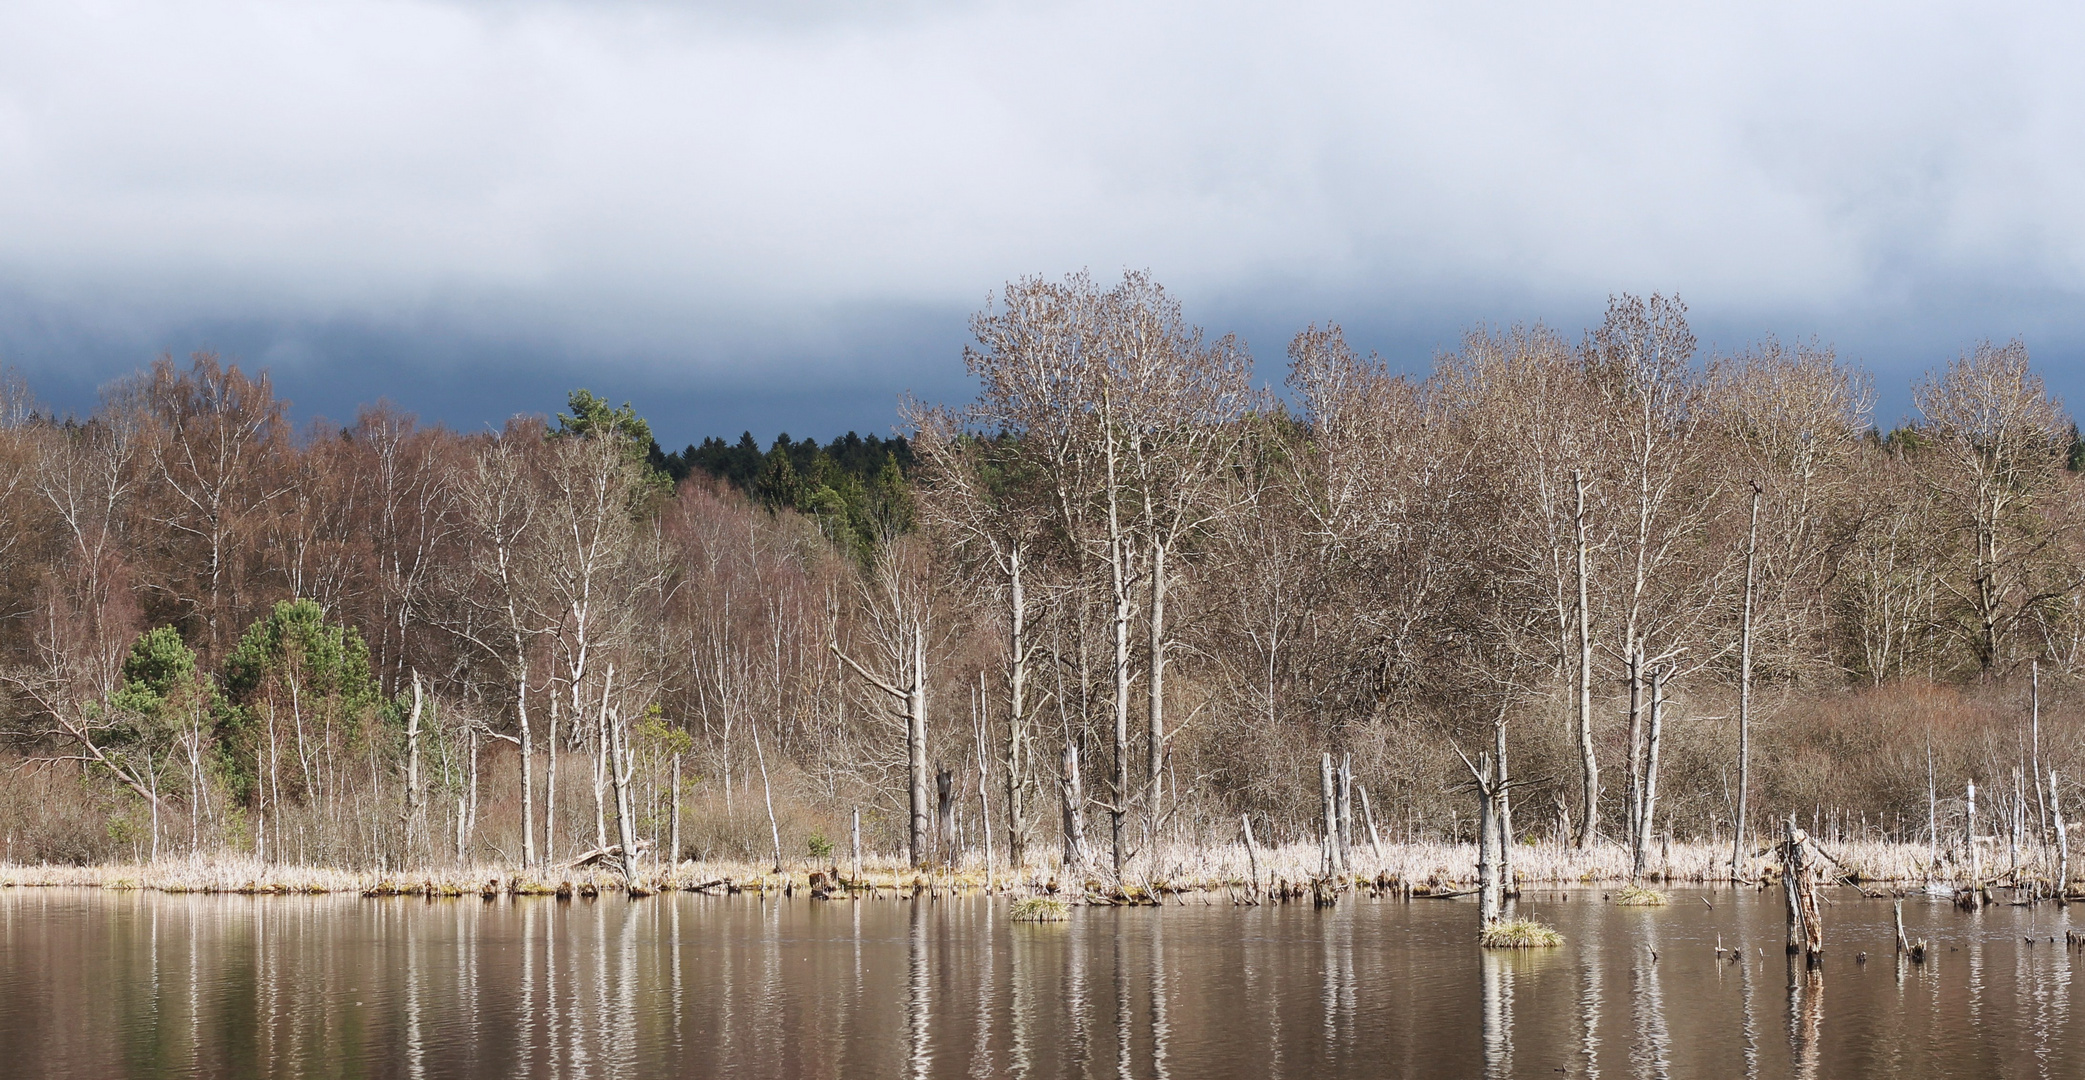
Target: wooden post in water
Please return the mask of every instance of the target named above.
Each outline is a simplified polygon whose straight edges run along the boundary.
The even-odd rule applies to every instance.
[[[862,874],[860,815],[859,808],[855,807],[852,812],[851,835],[852,857],[852,872],[850,884],[860,881]]]

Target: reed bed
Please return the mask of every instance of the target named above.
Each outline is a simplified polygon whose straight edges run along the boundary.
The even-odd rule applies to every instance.
[[[1055,862],[1014,868],[970,854],[953,866],[917,871],[888,856],[866,860],[860,880],[849,881],[843,868],[794,864],[779,872],[762,863],[720,862],[639,865],[631,883],[638,894],[673,891],[849,894],[864,896],[903,896],[992,890],[1023,895],[1126,895],[1153,901],[1184,892],[1235,893],[1249,884],[1249,856],[1241,845],[1211,848],[1170,843],[1136,864],[1120,883],[1101,866],[1071,873]],[[368,870],[264,862],[244,856],[206,856],[87,866],[0,864],[0,887],[66,886],[187,893],[408,895],[413,896],[594,895],[625,890],[621,877],[601,867],[520,869],[492,864]],[[1356,847],[1341,880],[1420,893],[1460,892],[1476,882],[1476,850],[1471,844],[1416,842]],[[1547,843],[1515,845],[1511,857],[1514,882],[1520,886],[1600,886],[1632,883],[1629,853],[1618,845],[1602,845],[1586,851]],[[1950,863],[1933,867],[1926,846],[1863,842],[1836,846],[1831,852],[1859,883],[1900,886],[1955,879],[1962,868]],[[1642,887],[1728,881],[1728,844],[1676,843],[1654,855]],[[1304,885],[1321,877],[1322,855],[1316,844],[1261,846],[1259,885]],[[1770,878],[1766,859],[1746,859],[1740,873],[1748,882]]]

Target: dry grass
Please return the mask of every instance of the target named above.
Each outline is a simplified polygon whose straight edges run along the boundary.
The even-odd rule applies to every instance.
[[[1666,893],[1634,884],[1629,884],[1623,886],[1613,894],[1612,899],[1615,904],[1626,906],[1664,906],[1670,901]]]
[[[1484,927],[1480,934],[1479,943],[1482,948],[1509,949],[1544,948],[1561,946],[1564,942],[1563,936],[1553,928],[1541,923],[1526,919],[1498,920]]]
[[[1018,922],[1052,922],[1067,921],[1070,916],[1070,905],[1063,899],[1052,896],[1030,896],[1017,899],[1010,908],[1011,920]]]
[[[341,893],[428,896],[529,895],[591,895],[622,891],[621,879],[600,868],[520,870],[495,864],[448,865],[382,872],[263,862],[234,855],[84,866],[0,864],[0,886],[72,886],[188,893],[300,894]],[[973,892],[987,888],[1078,893],[1115,888],[1102,869],[1070,872],[1052,862],[1012,870],[997,862],[989,873],[974,852],[957,866],[917,872],[889,856],[868,860],[853,887],[854,895]],[[1416,888],[1463,890],[1476,882],[1474,845],[1420,842],[1356,848],[1350,878]],[[644,893],[683,890],[775,892],[805,889],[814,867],[794,862],[778,873],[764,860],[640,865],[634,883]],[[1247,855],[1240,846],[1199,847],[1168,843],[1135,869],[1131,884],[1158,892],[1236,890],[1249,876]],[[1584,851],[1553,844],[1522,844],[1512,850],[1515,883],[1536,886],[1622,885],[1631,881],[1630,853],[1616,844]],[[1831,852],[1867,882],[1917,884],[1932,875],[1924,845],[1844,844]],[[1652,863],[1641,892],[1660,896],[1649,884],[1713,883],[1728,879],[1728,846],[1677,843]],[[1320,854],[1315,844],[1296,844],[1260,849],[1261,884],[1308,882],[1318,875]],[[1766,866],[1748,860],[1742,875],[1756,881]],[[1635,898],[1626,886],[1617,895],[1617,903],[1656,903]],[[1955,868],[1941,867],[1937,877],[1947,881]]]

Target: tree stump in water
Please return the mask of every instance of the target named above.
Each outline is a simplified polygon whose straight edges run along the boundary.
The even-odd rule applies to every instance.
[[[1823,939],[1817,889],[1808,833],[1797,827],[1793,815],[1786,819],[1780,851],[1788,922],[1787,952],[1791,955],[1804,954],[1808,966],[1815,966],[1822,960]]]

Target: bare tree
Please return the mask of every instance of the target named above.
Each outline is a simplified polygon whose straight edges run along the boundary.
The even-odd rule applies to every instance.
[[[2069,441],[2064,415],[2029,368],[2026,347],[2017,340],[1998,347],[1987,342],[1951,362],[1943,372],[1914,388],[1914,402],[1923,419],[1918,432],[1923,445],[1909,455],[1915,469],[1933,489],[1946,526],[1964,542],[1953,572],[1941,582],[1966,613],[1965,632],[1977,668],[1987,672],[2009,659],[2005,645],[2016,625],[2036,607],[2077,587],[2076,572],[2044,565],[2042,556],[2069,522],[2051,516]]]

